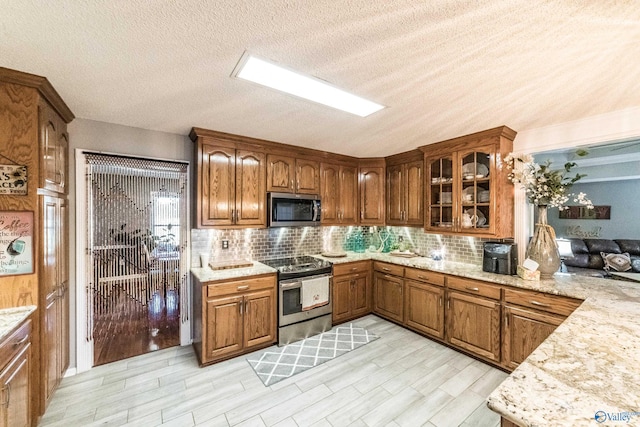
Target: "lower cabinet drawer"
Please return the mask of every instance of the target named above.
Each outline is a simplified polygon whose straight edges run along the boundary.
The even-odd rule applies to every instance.
[[[523,290],[505,289],[505,303],[512,304],[531,308],[565,316],[569,316],[582,302],[582,301],[567,297],[537,292]]]
[[[0,342],[0,369],[2,369],[6,363],[8,363],[14,355],[19,353],[23,348],[27,346],[30,340],[31,326],[31,320],[27,320],[14,332]]]
[[[333,264],[333,272],[334,276],[338,276],[357,273],[365,273],[370,271],[370,261],[357,261],[359,262],[354,262],[338,264]]]
[[[498,286],[475,280],[460,277],[448,276],[446,282],[449,288],[475,295],[477,295],[497,300],[501,299],[501,288]]]
[[[274,288],[276,285],[276,275],[270,275],[268,276],[256,277],[240,280],[207,285],[207,296],[210,297],[226,295],[230,295],[236,293],[242,293],[256,290]]]
[[[374,270],[380,272],[397,276],[402,277],[404,276],[404,267],[402,266],[391,264],[376,261],[374,264]]]

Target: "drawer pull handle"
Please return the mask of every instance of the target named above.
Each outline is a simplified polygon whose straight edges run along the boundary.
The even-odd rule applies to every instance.
[[[13,344],[14,348],[17,347],[18,347],[25,343],[29,339],[29,335],[28,334],[24,336],[24,337]]]
[[[465,289],[469,290],[470,291],[475,291],[475,292],[479,291],[479,288],[477,287],[466,287]]]
[[[351,271],[355,271],[359,268],[357,267],[353,267],[352,266]]]
[[[388,268],[384,267],[381,269],[384,271],[388,271],[386,272],[392,271]]]
[[[245,285],[241,286],[238,286],[237,289],[238,291],[242,290],[246,290],[249,289],[249,285]]]
[[[416,276],[420,279],[425,280],[429,279],[428,278],[424,276],[420,275]]]
[[[550,307],[550,305],[548,304],[543,303],[533,300],[532,300],[529,302],[533,305],[543,307]]]

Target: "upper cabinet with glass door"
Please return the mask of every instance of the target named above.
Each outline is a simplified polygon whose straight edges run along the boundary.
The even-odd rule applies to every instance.
[[[513,237],[513,185],[509,182],[503,160],[512,150],[512,143],[516,133],[507,127],[501,127],[421,147],[425,155],[426,176],[425,225],[426,231],[448,234],[452,233],[497,238]]]

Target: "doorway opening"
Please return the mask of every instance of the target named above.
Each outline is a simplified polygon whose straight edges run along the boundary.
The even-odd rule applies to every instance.
[[[187,190],[188,164],[100,154],[86,153],[87,248],[85,265],[87,289],[87,341],[93,342],[93,366],[99,365],[174,346],[180,345],[181,322],[188,321],[187,286],[188,263],[186,255],[188,227],[187,218]]]

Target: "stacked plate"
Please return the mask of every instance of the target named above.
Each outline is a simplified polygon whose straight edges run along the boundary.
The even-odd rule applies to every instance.
[[[478,192],[478,202],[482,203],[487,202],[489,202],[490,198],[490,191],[488,190],[482,190]]]
[[[450,192],[442,192],[440,195],[440,203],[443,204],[448,204],[452,203],[452,193]]]
[[[462,169],[462,173],[463,177],[467,178],[468,177],[472,179],[473,177],[480,178],[488,176],[490,170],[484,164],[473,162],[475,163],[468,163],[463,165]]]

